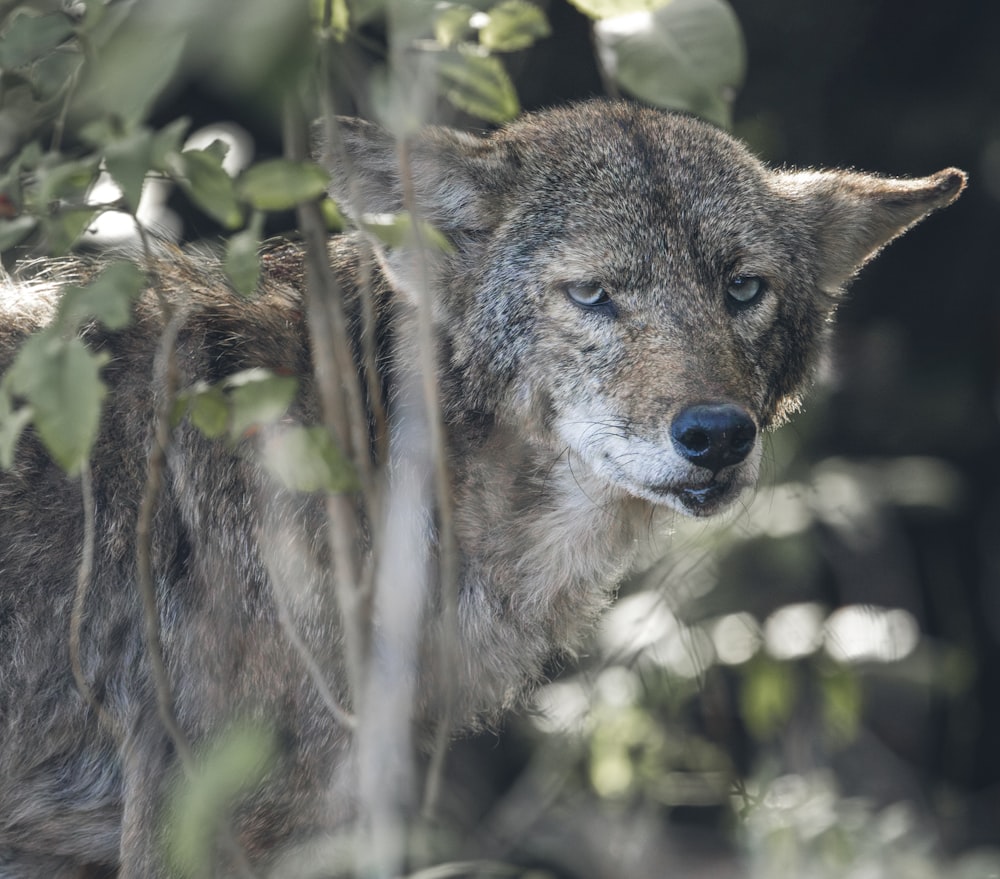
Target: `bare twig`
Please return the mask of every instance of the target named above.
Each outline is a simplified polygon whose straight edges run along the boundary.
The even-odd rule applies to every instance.
[[[315,374],[324,424],[332,437],[355,465],[362,485],[362,496],[368,499],[374,492],[370,458],[368,454],[367,425],[361,400],[360,386],[349,337],[342,290],[330,266],[326,231],[318,205],[306,202],[297,209],[298,226],[304,240],[306,256],[306,307]],[[365,664],[368,648],[368,609],[359,595],[361,527],[356,497],[331,493],[326,500],[326,506],[334,588],[343,624],[348,683],[355,712],[363,689]],[[300,160],[307,156],[305,126],[298,108],[288,104],[285,122],[285,151],[288,158]]]
[[[92,477],[89,461],[84,461],[80,474],[80,481],[84,520],[84,530],[80,564],[77,571],[77,583],[70,623],[69,645],[71,669],[79,692],[94,710],[99,722],[116,738],[121,738],[121,731],[97,698],[84,673],[81,657],[81,638],[85,606],[93,571],[95,539],[95,506]]]
[[[433,311],[427,261],[428,247],[418,215],[411,163],[406,143],[400,142],[398,154],[404,208],[410,215],[418,277],[417,332],[419,367],[434,470],[434,489],[438,529],[439,588],[441,596],[442,622],[438,644],[438,684],[441,690],[442,710],[436,731],[433,752],[425,786],[423,808],[426,815],[433,812],[440,790],[445,756],[452,732],[455,694],[449,669],[458,653],[458,556],[455,534],[447,449],[438,385],[438,351],[433,322]]]

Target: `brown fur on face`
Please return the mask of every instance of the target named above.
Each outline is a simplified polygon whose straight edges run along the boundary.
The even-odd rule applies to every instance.
[[[496,715],[539,679],[546,659],[579,644],[661,517],[677,510],[704,516],[731,504],[756,478],[762,430],[786,417],[807,385],[841,288],[887,241],[959,194],[965,177],[953,169],[919,180],[892,180],[845,172],[771,172],[726,134],[693,119],[618,103],[596,102],[532,116],[483,138],[438,128],[418,134],[405,148],[419,211],[451,240],[448,250],[380,249],[373,282],[378,356],[391,405],[413,370],[397,337],[412,320],[415,298],[431,296],[460,567],[457,656],[444,670],[433,661],[444,623],[435,591],[419,611],[420,639],[414,682],[414,726],[426,731],[439,716],[445,673],[463,725]],[[119,735],[112,734],[76,689],[68,664],[67,638],[83,530],[79,484],[62,476],[30,433],[22,438],[13,469],[0,480],[0,877],[69,876],[82,864],[106,865],[125,877],[164,877],[168,872],[160,842],[166,792],[178,766],[161,723],[144,651],[143,618],[135,587],[134,529],[162,377],[153,360],[164,317],[147,294],[126,331],[87,330],[86,340],[109,356],[104,378],[110,389],[92,465],[98,543],[82,631],[81,666]],[[333,596],[323,498],[285,490],[261,467],[258,455],[275,436],[265,430],[234,447],[207,439],[185,421],[173,432],[152,548],[166,661],[181,726],[197,748],[239,721],[269,725],[281,747],[277,766],[238,808],[234,835],[265,870],[285,846],[350,822],[358,793],[354,735],[328,711],[279,621],[279,601],[337,699],[347,699],[340,624]],[[318,420],[303,299],[303,253],[293,244],[265,254],[259,296],[248,302],[231,291],[216,260],[165,250],[154,267],[167,295],[186,308],[177,353],[183,384],[216,380],[257,365],[301,376],[301,394],[289,416],[308,425]],[[345,120],[331,162],[334,192],[354,217],[403,209],[397,144],[367,123]],[[36,284],[6,283],[0,294],[0,368],[5,368],[27,333],[47,322],[57,277]],[[351,234],[331,241],[330,260],[348,296],[354,328],[366,246]],[[433,528],[427,526],[422,558],[434,561]]]

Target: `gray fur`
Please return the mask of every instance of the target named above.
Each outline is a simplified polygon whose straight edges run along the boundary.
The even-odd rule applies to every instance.
[[[574,650],[667,518],[677,511],[707,516],[731,504],[756,481],[762,431],[793,413],[815,367],[841,290],[859,268],[893,237],[959,195],[965,175],[952,169],[918,180],[893,180],[846,172],[772,172],[729,136],[699,121],[620,103],[596,102],[531,116],[483,139],[443,129],[429,129],[407,144],[419,208],[454,244],[429,258],[460,561],[459,658],[450,669],[462,724],[468,727],[519,701],[553,655]],[[82,634],[83,672],[118,733],[102,725],[71,675],[67,639],[83,533],[80,487],[57,470],[31,434],[22,438],[14,467],[0,483],[0,877],[71,876],[78,865],[118,867],[121,877],[163,877],[162,805],[177,762],[157,715],[135,582],[134,529],[161,379],[152,357],[164,322],[153,297],[146,296],[124,332],[87,331],[89,343],[112,356],[103,374],[111,389],[92,465],[99,541]],[[339,628],[323,538],[323,500],[282,490],[257,461],[266,433],[233,447],[206,439],[186,421],[174,433],[156,520],[153,559],[167,664],[182,728],[197,747],[236,721],[268,725],[282,744],[280,762],[237,813],[235,834],[253,862],[266,869],[283,847],[351,820],[355,795],[351,732],[337,725],[280,628],[274,590],[285,596],[293,622],[338,698],[345,699]],[[247,302],[231,292],[213,260],[169,250],[158,257],[157,275],[188,314],[178,343],[183,385],[258,365],[300,375],[303,389],[291,417],[307,424],[318,420],[302,301],[302,254],[293,244],[267,253],[259,297]],[[345,120],[332,158],[333,192],[354,216],[403,208],[395,143],[371,125]],[[745,459],[712,473],[679,455],[669,429],[680,411],[695,403],[734,403],[759,431]],[[414,253],[380,251],[373,283],[390,392],[403,365],[393,360],[391,319],[405,316],[420,292]],[[10,282],[0,296],[0,368],[5,368],[25,334],[46,323],[56,281]],[[356,233],[331,241],[331,263],[353,301],[366,251]],[[416,671],[416,727],[426,731],[435,719],[441,687],[428,660]],[[736,276],[761,277],[768,285],[760,301],[741,309],[726,297]],[[583,308],[566,295],[573,284],[603,285],[615,313]],[[440,634],[434,595],[423,623],[425,657]]]

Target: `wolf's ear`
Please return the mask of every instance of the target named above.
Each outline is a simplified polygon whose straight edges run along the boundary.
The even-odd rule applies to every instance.
[[[400,169],[404,156],[417,210],[421,219],[429,222],[447,235],[481,231],[493,227],[514,167],[505,149],[495,147],[488,139],[441,127],[427,127],[405,142],[405,151],[390,133],[372,123],[338,116],[332,137],[317,136],[317,155],[331,173],[330,193],[349,217],[357,222],[366,214],[393,214],[404,210],[404,172]]]
[[[775,175],[774,182],[779,192],[792,200],[811,233],[819,264],[819,285],[828,292],[835,292],[887,244],[933,211],[949,204],[958,197],[966,184],[966,175],[958,169],[950,168],[928,177],[912,179],[889,179],[848,171],[819,171],[783,172]]]

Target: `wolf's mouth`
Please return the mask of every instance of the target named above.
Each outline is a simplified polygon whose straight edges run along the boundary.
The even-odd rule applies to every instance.
[[[667,497],[690,515],[698,517],[705,517],[718,512],[734,500],[743,487],[742,483],[732,478],[722,478],[703,484],[676,484],[657,486],[656,490],[658,494]]]

